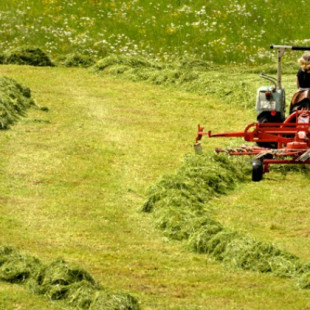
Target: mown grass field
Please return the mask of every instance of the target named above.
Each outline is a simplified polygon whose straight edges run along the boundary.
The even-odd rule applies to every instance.
[[[160,220],[154,214],[142,212],[142,207],[149,197],[148,189],[165,175],[172,175],[182,167],[184,157],[192,152],[198,123],[213,131],[239,131],[256,118],[254,107],[257,87],[269,84],[259,79],[258,72],[275,73],[275,52],[269,49],[269,44],[309,45],[306,1],[279,3],[273,0],[246,1],[161,0],[154,2],[139,0],[106,1],[88,0],[35,0],[8,1],[0,0],[0,63],[6,63],[17,47],[42,48],[56,65],[68,65],[77,53],[84,63],[70,64],[88,66],[98,61],[93,69],[0,65],[0,75],[13,78],[30,89],[38,105],[49,109],[44,111],[34,107],[28,110],[27,116],[9,129],[0,131],[0,245],[12,246],[23,254],[37,257],[45,265],[60,257],[86,270],[110,292],[127,292],[138,299],[142,309],[206,310],[225,309],[310,309],[310,289],[300,289],[299,277],[281,278],[272,273],[249,272],[215,260],[211,255],[195,253],[186,240],[174,241],[155,226]],[[236,231],[243,236],[265,242],[299,257],[303,264],[309,263],[309,224],[308,193],[309,169],[272,168],[261,183],[252,183],[249,178],[224,195],[218,196],[208,202],[209,215],[229,231]],[[25,286],[0,281],[0,310],[75,309],[66,301],[52,301],[46,296],[37,296]],[[298,51],[285,54],[283,82],[289,102],[295,88],[296,59],[301,56]],[[204,151],[211,152],[217,146],[237,146],[243,141],[203,138]]]
[[[298,289],[296,281],[232,268],[215,261],[207,255],[192,253],[184,243],[170,240],[155,228],[152,216],[140,211],[147,197],[146,190],[164,174],[173,173],[181,166],[184,155],[192,152],[197,122],[215,130],[238,130],[255,119],[254,105],[255,93],[250,100],[254,103],[252,108],[223,101],[217,97],[197,95],[141,82],[135,83],[105,75],[97,75],[85,69],[39,68],[24,66],[0,66],[0,74],[13,78],[30,88],[38,104],[49,108],[48,112],[32,109],[25,118],[8,130],[1,132],[1,171],[0,192],[1,244],[10,245],[45,262],[61,257],[86,269],[103,285],[115,291],[129,292],[139,299],[142,309],[307,309],[310,305],[310,291]],[[274,168],[261,183],[244,182],[235,191],[212,201],[214,217],[227,226],[263,241],[273,242],[277,247],[297,255],[306,263],[309,256],[309,217],[307,187],[308,175],[299,171],[289,171],[285,174]],[[70,309],[67,304],[36,296],[21,286],[0,282],[0,309]],[[205,139],[204,147],[211,150],[216,146],[228,145],[230,141]],[[295,80],[294,75],[285,75],[284,80],[291,93]],[[256,74],[244,73],[239,78],[256,81]],[[257,76],[257,87],[263,84]]]

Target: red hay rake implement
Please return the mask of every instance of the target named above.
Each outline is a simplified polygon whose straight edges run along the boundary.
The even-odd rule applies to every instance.
[[[252,181],[260,181],[264,173],[269,172],[270,164],[310,164],[310,110],[298,110],[286,118],[282,123],[260,123],[256,122],[249,124],[242,132],[232,132],[212,134],[210,130],[206,132],[199,124],[195,147],[196,151],[201,151],[201,146],[200,141],[205,134],[210,138],[219,137],[239,137],[248,142],[254,142],[258,144],[267,143],[273,143],[277,148],[271,148],[255,146],[241,146],[235,149],[225,149],[217,148],[216,153],[224,152],[230,155],[253,155],[254,159],[252,162]]]
[[[234,149],[225,149],[217,148],[216,152],[224,152],[230,155],[253,155],[252,166],[252,181],[260,181],[264,173],[269,172],[270,164],[310,164],[310,88],[299,88],[298,92],[293,96],[290,107],[290,114],[285,120],[285,90],[282,86],[281,77],[281,61],[282,57],[287,50],[291,50],[310,51],[310,46],[301,46],[271,45],[270,48],[277,50],[277,78],[264,74],[259,75],[273,84],[273,86],[263,86],[258,89],[256,102],[257,122],[251,123],[242,132],[232,132],[213,134],[209,131],[204,133],[204,129],[199,124],[195,147],[196,152],[201,152],[201,146],[200,141],[205,134],[210,138],[217,137],[239,137],[248,142],[255,142],[257,146],[244,146]]]

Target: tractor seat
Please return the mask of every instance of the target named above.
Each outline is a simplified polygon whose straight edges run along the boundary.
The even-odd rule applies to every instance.
[[[305,109],[310,109],[310,88],[301,88],[293,95],[290,106],[290,114],[296,111],[296,110]]]

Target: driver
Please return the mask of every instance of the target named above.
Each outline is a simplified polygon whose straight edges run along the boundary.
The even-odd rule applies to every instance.
[[[304,108],[310,109],[310,53],[306,51],[298,61],[300,65],[300,67],[297,73],[297,86],[298,90],[293,96],[291,103],[290,109],[290,113],[292,113],[297,110]]]

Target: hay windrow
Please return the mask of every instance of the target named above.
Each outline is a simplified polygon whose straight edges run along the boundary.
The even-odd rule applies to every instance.
[[[291,254],[281,250],[270,244],[260,242],[252,238],[245,236],[239,236],[228,243],[224,253],[223,254],[223,258],[224,262],[227,262],[234,266],[247,270],[256,271],[264,273],[269,272],[281,277],[292,277],[296,276],[301,266],[299,258]]]
[[[5,53],[3,63],[6,64],[29,65],[34,66],[54,66],[54,65],[50,58],[48,57],[46,53],[39,48],[25,47],[18,47],[18,48],[8,51]]]
[[[6,262],[15,251],[12,247],[6,246],[0,246],[0,267]]]
[[[211,227],[216,227],[221,230],[221,224],[213,220],[210,216],[210,209],[206,203],[211,200],[234,189],[237,183],[243,180],[246,174],[241,172],[246,168],[241,165],[222,155],[201,155],[197,156],[189,156],[185,158],[184,165],[179,169],[175,175],[169,176],[165,176],[156,184],[149,189],[149,198],[143,206],[143,211],[148,212],[153,211],[156,225],[163,230],[166,235],[174,239],[182,240],[187,239],[192,240],[194,235],[201,230],[202,227],[207,230]]]
[[[310,272],[305,272],[307,273],[303,273],[299,279],[298,283],[300,288],[303,289],[310,289]]]
[[[26,110],[35,104],[31,97],[31,93],[30,89],[22,86],[19,83],[12,79],[7,77],[0,77],[0,129],[7,129],[11,125],[15,123],[22,117],[26,116]]]
[[[139,56],[135,56],[115,55],[110,55],[98,61],[94,67],[95,72],[96,71],[101,71],[113,66],[118,65],[129,66],[127,67],[134,68],[154,68],[161,69],[162,67]]]
[[[59,61],[61,65],[65,66],[66,67],[78,67],[87,68],[92,66],[93,64],[94,66],[95,61],[92,57],[88,55],[84,55],[79,53],[73,53],[66,55],[63,57],[61,57]]]
[[[30,279],[30,278],[35,277],[35,278],[40,274],[41,268],[40,262],[35,258],[27,256],[16,255],[12,255],[0,266],[0,280],[9,282],[14,283],[23,283]]]
[[[216,155],[201,154],[203,155],[190,156],[186,158],[183,166],[173,175],[162,177],[160,181],[149,189],[149,197],[143,207],[143,211],[153,213],[155,225],[169,238],[187,242],[191,249],[199,253],[204,253],[232,267],[262,273],[271,273],[277,277],[297,278],[300,288],[310,288],[310,265],[303,265],[299,258],[268,243],[264,243],[249,236],[244,235],[239,232],[231,230],[212,218],[212,211],[210,207],[210,201],[215,197],[226,194],[235,188],[238,183],[245,181],[246,167],[240,159],[235,163],[233,158]]]
[[[11,247],[4,246],[0,246],[0,280],[12,283],[16,283],[25,284],[29,290],[38,295],[44,295],[52,300],[63,300],[77,309],[93,309],[116,310],[120,309],[129,310],[140,310],[138,301],[131,295],[124,293],[113,293],[104,288],[86,271],[61,259],[58,259],[48,265],[42,264],[39,259],[27,255],[23,255]]]
[[[205,208],[205,203],[215,197],[226,193],[234,188],[238,182],[244,180],[244,174],[245,167],[241,161],[233,162],[231,158],[223,155],[208,155],[203,154],[198,156],[189,156],[185,157],[183,166],[179,169],[175,175],[164,176],[153,186],[149,190],[149,198],[143,206],[143,211],[150,212],[154,207],[158,208],[161,206],[163,199],[169,200],[169,204],[177,205],[179,204],[182,206],[184,202],[179,201],[184,198],[189,204],[191,209],[196,209],[200,210]]]
[[[90,306],[89,310],[117,310],[115,309],[124,310],[139,310],[140,308],[138,303],[136,299],[130,295],[125,293],[117,293],[113,294],[104,292],[100,292],[96,294],[96,295],[93,302]]]
[[[175,88],[202,95],[211,95],[230,105],[235,104],[246,108],[252,106],[255,101],[256,92],[261,83],[258,76],[253,77],[253,81],[248,79],[245,81],[240,80],[240,70],[235,70],[231,67],[227,68],[214,65],[204,61],[184,58],[172,63],[163,63],[147,60],[139,56],[109,55],[96,63],[93,67],[93,71],[105,74],[111,74],[132,81],[145,81],[152,84]],[[226,79],[228,73],[230,78]]]

